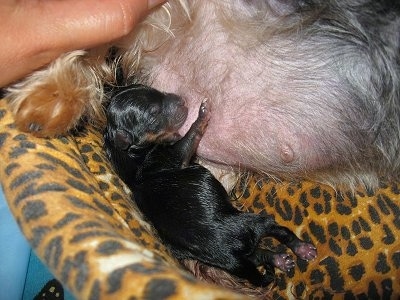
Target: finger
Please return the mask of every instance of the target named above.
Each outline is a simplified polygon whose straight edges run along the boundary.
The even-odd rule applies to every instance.
[[[80,0],[70,0],[68,1],[45,1],[41,2],[41,7],[36,8],[42,10],[37,14],[42,16],[40,24],[46,25],[37,27],[37,32],[40,32],[40,38],[43,46],[58,47],[68,50],[84,48],[88,48],[112,41],[129,33],[134,27],[149,11],[155,5],[164,1],[146,0],[88,0],[84,1]]]

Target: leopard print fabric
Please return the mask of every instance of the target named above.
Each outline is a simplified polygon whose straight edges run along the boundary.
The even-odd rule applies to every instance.
[[[254,176],[237,187],[235,205],[243,210],[272,215],[279,224],[289,227],[299,236],[308,241],[312,241],[318,250],[317,260],[307,262],[297,259],[297,265],[294,271],[288,274],[278,273],[273,299],[399,299],[400,295],[400,183],[381,184],[380,190],[374,192],[359,191],[355,193],[335,192],[332,188],[306,181],[292,183],[284,182],[278,183],[272,180]],[[279,246],[270,241],[266,241],[267,246],[273,249]]]
[[[195,279],[180,267],[156,238],[133,204],[129,200],[129,192],[121,181],[116,177],[102,151],[101,133],[88,127],[76,134],[56,139],[39,139],[17,131],[5,101],[0,99],[0,153],[1,159],[0,180],[10,208],[24,234],[37,254],[63,284],[79,299],[243,299],[244,295],[239,295]],[[400,229],[400,186],[396,183],[384,185],[375,194],[359,192],[354,195],[347,193],[336,193],[332,189],[309,182],[291,183],[276,183],[270,180],[254,176],[238,185],[232,198],[235,205],[243,210],[273,215],[277,222],[292,229],[305,240],[310,240],[318,247],[318,258],[310,263],[299,260],[297,268],[288,274],[278,273],[273,292],[273,299],[328,299],[337,296],[347,299],[397,299],[400,295],[400,245],[398,236]],[[270,240],[264,240],[264,246],[273,249],[280,246]]]

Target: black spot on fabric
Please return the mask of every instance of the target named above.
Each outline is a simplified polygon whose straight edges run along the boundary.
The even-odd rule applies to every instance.
[[[110,185],[108,183],[101,181],[99,183],[99,188],[103,191],[107,191],[110,187]]]
[[[115,241],[106,241],[99,244],[96,249],[96,252],[101,254],[104,255],[110,255],[114,254],[125,247],[119,242]]]
[[[20,169],[20,164],[16,163],[11,163],[5,168],[5,172],[7,176],[10,176],[14,170],[18,169],[19,167]]]
[[[380,295],[378,291],[377,287],[375,283],[371,281],[368,286],[368,298],[371,299],[380,299]]]
[[[177,287],[174,281],[167,279],[161,279],[155,278],[157,279],[152,279],[146,286],[144,292],[144,298],[147,299],[166,299],[174,295],[176,292]]]
[[[93,192],[92,188],[81,181],[76,180],[71,178],[68,178],[66,181],[67,184],[73,188],[78,190],[89,195],[92,195],[93,193]]]
[[[279,199],[276,203],[275,209],[277,213],[281,216],[283,220],[288,221],[289,221],[292,219],[293,215],[292,207],[291,206],[287,200],[283,200],[281,206],[281,202]],[[282,207],[283,205],[283,209]]]
[[[368,208],[369,215],[371,220],[374,224],[380,224],[381,220],[381,219],[377,211],[373,206],[369,205]]]
[[[66,226],[72,222],[81,218],[81,215],[74,213],[67,213],[64,217],[57,222],[54,226],[57,229],[61,229]]]
[[[388,225],[384,224],[383,227],[383,229],[386,235],[385,236],[382,240],[384,244],[389,245],[395,243],[396,239],[396,238],[392,231]]]
[[[383,292],[382,293],[382,298],[380,299],[392,299],[393,293],[393,284],[391,279],[384,279],[381,283],[381,287]]]
[[[372,240],[368,237],[362,237],[359,239],[361,247],[366,250],[370,250],[373,246],[374,245]]]
[[[312,196],[314,198],[319,199],[321,196],[321,191],[320,187],[317,187],[310,190],[311,197]]]
[[[82,200],[81,199],[71,195],[65,195],[65,199],[66,197],[68,201],[76,207],[82,209],[89,209],[94,210],[95,208],[86,202]]]
[[[162,272],[162,269],[155,266],[147,266],[141,263],[135,263],[137,264],[132,264],[115,270],[109,273],[107,279],[107,293],[111,294],[117,291],[121,288],[122,283],[122,279],[124,278],[125,273],[129,272],[133,272],[141,274],[150,275],[155,275]],[[153,298],[144,298],[147,299],[153,299]],[[155,299],[159,298],[154,298]]]
[[[274,207],[276,200],[276,188],[274,187],[272,187],[271,190],[266,193],[265,198],[266,196],[266,201],[270,207]]]
[[[148,275],[151,275],[159,273],[163,271],[163,269],[156,265],[153,265],[151,266],[140,263],[135,263],[137,264],[133,264],[129,267],[132,272]]]
[[[325,275],[323,272],[317,269],[316,270],[312,270],[310,276],[311,284],[316,284],[323,283]]]
[[[102,157],[96,153],[95,152],[92,156],[92,160],[99,163],[102,163],[103,161]]]
[[[71,243],[78,243],[87,239],[93,238],[104,237],[109,237],[116,238],[117,236],[117,234],[112,232],[107,231],[93,230],[94,231],[89,231],[81,233],[75,234],[70,240]]]
[[[287,286],[286,281],[286,276],[282,273],[278,273],[280,274],[276,274],[275,283],[278,289],[282,291],[283,290],[285,290]]]
[[[324,190],[323,192],[323,196],[325,204],[325,213],[327,214],[331,212],[332,208],[332,198],[331,194]]]
[[[338,256],[341,256],[342,255],[342,251],[340,247],[336,242],[334,239],[330,238],[329,241],[329,246],[331,251]]]
[[[15,178],[10,184],[10,189],[13,190],[28,182],[36,179],[40,179],[43,175],[44,174],[43,171],[27,171],[20,175]]]
[[[265,207],[263,203],[261,203],[260,199],[260,195],[256,195],[253,200],[253,204],[252,206],[257,209],[264,209]]]
[[[59,267],[60,259],[63,253],[63,238],[60,236],[51,239],[45,248],[44,259],[47,264],[51,267],[55,268],[55,269]]]
[[[369,299],[367,294],[365,293],[359,293],[361,294],[357,294],[357,300],[371,300],[373,299]]]
[[[336,195],[336,202],[341,203],[343,203],[345,199],[343,193],[344,192],[338,191]]]
[[[326,240],[326,235],[324,229],[324,227],[318,224],[313,221],[310,224],[310,230],[311,232],[316,238],[320,243],[325,244],[327,239]]]
[[[365,274],[366,271],[364,266],[361,264],[354,266],[349,269],[349,273],[353,278],[356,281],[360,281]]]
[[[57,149],[52,142],[48,141],[46,141],[44,145],[46,147],[51,149],[55,149],[53,150]]]
[[[70,143],[69,139],[66,137],[59,137],[58,140],[64,144],[67,145],[71,144]]]
[[[87,251],[80,251],[72,258],[66,258],[63,263],[61,273],[61,281],[66,283],[71,274],[75,276],[73,281],[75,289],[80,291],[87,285],[87,281],[89,273],[89,269],[87,263],[86,256],[87,258]]]
[[[12,149],[9,154],[10,158],[15,159],[16,159],[25,154],[29,152],[28,151],[26,148],[16,147]]]
[[[386,204],[395,216],[398,216],[400,213],[400,209],[398,205],[392,199],[385,195],[382,195],[383,198]]]
[[[319,264],[325,266],[330,278],[330,286],[333,291],[338,292],[343,292],[344,290],[344,280],[342,274],[341,276],[339,265],[337,261],[332,257],[328,256],[328,257],[322,260],[321,260]]]
[[[305,296],[302,294],[304,294],[306,287],[305,283],[301,282],[300,283],[296,285],[294,289],[295,291],[295,295],[298,297]]]
[[[97,199],[95,198],[94,197],[93,201],[96,206],[102,211],[108,215],[111,216],[114,214],[114,211],[112,207],[108,205],[104,204]]]
[[[298,259],[297,262],[297,266],[301,272],[306,272],[309,265],[309,262],[306,260]],[[293,271],[293,272],[290,277],[292,278],[294,275],[294,269],[290,270]],[[282,251],[278,251],[278,252],[282,252],[283,254],[284,250],[283,248]]]
[[[356,199],[355,195],[350,192],[346,192],[347,199],[349,199],[350,205],[352,208],[356,208],[358,204],[357,197]]]
[[[0,148],[3,147],[4,143],[9,136],[9,134],[7,133],[0,133]]]
[[[27,136],[24,134],[19,134],[13,137],[14,142],[15,141],[25,141],[27,140]]]
[[[400,251],[395,253],[394,253],[392,257],[392,259],[393,263],[396,268],[396,269],[400,269]]]
[[[376,271],[379,273],[385,274],[389,272],[390,272],[390,266],[388,265],[387,256],[383,253],[379,253],[377,263],[375,267]]]
[[[34,249],[38,247],[42,241],[42,240],[51,230],[51,228],[47,226],[39,226],[32,229],[32,237],[29,241],[31,245]]]
[[[396,184],[393,184],[391,187],[392,194],[393,193],[396,195],[400,195],[400,185]]]
[[[89,296],[89,299],[87,300],[96,300],[100,299],[101,291],[101,284],[99,280],[97,278],[92,285]]]
[[[55,165],[57,165],[63,168],[64,169],[71,175],[75,178],[78,179],[84,179],[84,177],[82,173],[79,169],[71,167],[70,165],[62,160],[55,157],[47,153],[42,152],[38,152],[37,154],[39,157],[44,159],[50,162]]]
[[[359,222],[361,227],[364,231],[369,232],[371,231],[371,228],[369,224],[364,218],[360,217],[359,218]]]
[[[339,235],[339,227],[337,223],[335,222],[334,222],[328,225],[328,231],[331,236],[335,237]]]
[[[358,252],[357,247],[352,241],[349,241],[348,245],[346,249],[346,253],[350,256],[354,256],[357,255]]]
[[[322,215],[320,214],[324,213],[324,206],[323,208],[322,204],[318,203],[315,203],[314,206],[314,210],[318,215]]]
[[[93,147],[89,144],[85,144],[80,147],[80,152],[83,153],[89,153],[94,151]]]
[[[342,237],[346,240],[349,240],[351,238],[351,234],[349,229],[345,226],[342,226],[341,229],[341,233]]]
[[[56,167],[53,165],[44,163],[41,163],[34,166],[39,170],[52,171],[56,170]]]
[[[352,230],[355,235],[359,235],[361,232],[361,227],[358,221],[354,220],[352,223]]]
[[[382,198],[381,195],[378,195],[377,199],[377,203],[379,208],[382,213],[386,215],[390,215],[390,212],[385,202]],[[373,218],[370,211],[371,219]],[[376,213],[378,216],[379,219],[379,216],[377,212]],[[371,206],[369,206],[370,209],[370,207],[374,208]]]
[[[120,200],[124,198],[122,197],[121,194],[114,192],[113,192],[111,196],[111,200],[114,201]]]
[[[25,206],[22,209],[22,213],[24,217],[26,222],[29,222],[33,220],[36,220],[48,214],[46,207],[45,202],[44,202],[40,200],[33,200],[28,202],[27,202]]]
[[[300,196],[299,202],[302,204],[304,208],[308,208],[310,205],[309,201],[308,203],[307,193],[305,192],[303,192]]]
[[[355,300],[357,299],[354,294],[350,291],[346,291],[345,295],[344,293],[344,298],[342,299],[347,300]]]
[[[296,205],[294,216],[294,224],[297,226],[301,225],[303,221],[303,217],[299,207]]]
[[[74,226],[74,228],[79,230],[83,229],[94,228],[100,228],[102,227],[101,223],[100,223],[96,221],[87,221],[80,223]]]
[[[143,233],[141,229],[139,228],[134,228],[131,230],[135,236],[139,238],[141,237]]]
[[[28,149],[36,149],[36,144],[29,141],[26,141],[24,140],[19,143],[19,144],[21,148]]]
[[[21,192],[17,194],[15,198],[14,205],[16,206],[22,201],[31,196],[38,196],[44,193],[49,192],[63,192],[67,190],[68,189],[64,186],[57,183],[47,183],[36,186],[36,184],[32,183],[33,184],[29,184],[23,188]]]
[[[336,207],[337,212],[342,215],[351,215],[352,211],[350,207],[342,204],[343,203],[338,203]]]

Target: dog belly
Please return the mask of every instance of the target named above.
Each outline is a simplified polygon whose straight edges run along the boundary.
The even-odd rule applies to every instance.
[[[259,35],[249,23],[238,24],[229,19],[233,10],[236,20],[246,20],[246,14],[252,14],[243,8],[247,1],[218,2],[210,1],[194,1],[196,14],[184,30],[174,32],[175,37],[158,49],[143,56],[140,68],[144,80],[155,88],[183,96],[189,108],[188,120],[180,131],[184,134],[196,117],[198,107],[204,98],[208,98],[212,104],[212,116],[207,130],[199,145],[198,154],[204,158],[219,163],[254,169],[270,174],[285,177],[307,177],[326,182],[338,175],[347,173],[354,177],[377,177],[377,172],[385,173],[395,165],[385,161],[396,160],[398,156],[387,153],[385,141],[394,139],[398,143],[397,127],[390,129],[391,117],[397,119],[398,103],[391,109],[381,109],[386,105],[380,92],[386,88],[374,87],[373,77],[383,70],[373,68],[372,55],[352,41],[336,38],[334,29],[331,38],[326,32],[306,33],[297,32],[292,35]],[[343,179],[347,180],[350,176],[344,175]],[[219,15],[221,9],[226,10]]]

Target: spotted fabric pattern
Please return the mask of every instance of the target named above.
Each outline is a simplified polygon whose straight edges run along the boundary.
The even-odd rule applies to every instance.
[[[399,183],[382,184],[377,192],[361,190],[354,192],[337,192],[330,187],[306,181],[296,182],[277,182],[270,179],[254,176],[240,183],[235,191],[234,204],[243,210],[273,216],[278,223],[291,229],[301,238],[314,244],[318,250],[318,258],[308,262],[298,259],[295,269],[287,274],[277,272],[276,287],[273,293],[273,299],[348,299],[400,299],[400,187]],[[272,241],[266,241],[267,246],[277,250],[283,249]]]
[[[17,131],[5,100],[0,100],[0,181],[10,208],[23,233],[36,253],[61,283],[80,299],[244,299],[243,295],[197,280],[178,264],[158,239],[130,199],[130,192],[112,170],[102,150],[102,133],[88,126],[68,136],[51,139],[42,139]],[[337,192],[328,187],[310,182],[276,182],[255,175],[237,185],[232,196],[232,203],[241,210],[273,216],[277,222],[292,229],[299,237],[312,242],[318,249],[318,259],[308,262],[297,260],[297,267],[286,275],[278,271],[272,293],[273,299],[330,299],[337,296],[346,299],[398,299],[400,295],[400,245],[398,236],[400,231],[400,183],[386,183],[376,193],[360,191],[354,194],[346,192]],[[264,240],[264,246],[277,249],[281,246],[272,240]]]

